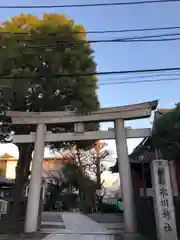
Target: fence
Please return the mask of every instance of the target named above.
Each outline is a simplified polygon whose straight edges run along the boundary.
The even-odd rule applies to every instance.
[[[115,199],[109,199],[111,198],[107,199],[103,199],[103,202],[102,203],[107,205],[116,207],[117,209],[118,210],[123,211],[123,202],[119,200]]]
[[[4,200],[0,199],[0,220],[2,215],[6,215],[8,210],[8,202]]]

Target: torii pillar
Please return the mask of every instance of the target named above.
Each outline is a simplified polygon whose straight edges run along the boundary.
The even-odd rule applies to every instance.
[[[39,210],[39,202],[40,196],[41,190],[40,192],[41,186],[42,175],[43,165],[42,167],[44,156],[45,138],[45,134],[46,128],[45,124],[42,123],[37,125],[35,141],[34,153],[32,163],[32,167],[30,184],[29,188],[28,199],[26,216],[25,227],[25,232],[28,232],[27,233],[36,231],[37,227],[37,223]]]
[[[123,198],[124,212],[125,232],[129,233],[133,233],[136,232],[136,224],[135,215],[133,191],[132,182],[131,172],[129,159],[128,152],[126,136],[125,128],[123,119],[117,119],[115,122],[115,129],[116,145],[117,153],[118,165],[119,169],[118,169],[120,177]]]

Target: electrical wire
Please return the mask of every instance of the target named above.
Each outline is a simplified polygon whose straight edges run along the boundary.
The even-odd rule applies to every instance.
[[[128,81],[124,81],[114,82],[102,83],[98,83],[98,85],[102,86],[111,85],[115,85],[126,84],[130,84],[145,83],[160,82],[167,82],[176,81],[180,81],[180,77],[178,78],[170,78],[158,79],[148,80],[144,80]]]
[[[180,2],[180,0],[149,0],[145,1],[126,1],[122,2],[102,3],[81,4],[75,4],[57,5],[3,5],[5,6],[1,5],[0,8],[1,9],[30,9],[47,8],[77,8],[94,7],[100,7],[117,6],[125,6],[136,5],[161,3],[162,4],[169,3],[173,3]]]
[[[147,69],[143,69],[119,71],[114,71],[96,72],[77,72],[72,74],[64,73],[57,74],[50,76],[54,78],[67,77],[77,77],[102,75],[113,75],[122,74],[120,75],[126,74],[130,74],[147,73],[164,72],[168,72],[168,71],[172,72],[176,71],[180,71],[180,67],[176,67],[172,68],[163,68]],[[0,77],[0,79],[34,79],[44,77],[43,75],[33,76],[5,76],[1,74]]]
[[[156,39],[147,39],[137,40],[125,41],[123,41],[128,43],[129,42],[162,42],[175,41],[179,41],[180,39],[180,37],[176,37],[178,38],[170,38]]]
[[[101,34],[118,33],[122,33],[135,32],[152,31],[157,31],[172,30],[176,30],[180,29],[180,26],[173,26],[169,27],[165,27],[147,28],[140,28],[130,29],[126,29],[118,30],[120,29],[114,30],[100,30],[84,31],[72,31],[71,35],[72,34]],[[6,32],[0,31],[0,36],[5,34],[6,36],[7,34],[14,35],[31,35],[35,34],[46,35],[59,35],[63,36],[65,34],[58,32],[38,32],[34,31],[26,32]]]
[[[163,82],[171,82],[176,81],[174,82],[180,81],[180,77],[178,78],[166,78],[158,79],[148,80],[150,79],[146,80],[142,80],[128,81],[123,81],[113,82],[101,83],[97,83],[97,86],[104,86],[102,87],[107,86],[117,85],[132,84],[148,83]],[[42,86],[40,85],[42,84],[38,84],[36,85],[31,84],[30,83],[29,88],[34,88]],[[62,94],[60,95],[65,94],[72,93],[72,91],[68,90],[66,90],[59,93]],[[2,88],[8,88],[7,86],[3,86],[3,87],[0,84],[0,89]]]
[[[28,49],[47,49],[61,47],[69,47],[73,45],[79,44],[83,43],[81,44],[100,43],[138,43],[147,42],[145,43],[152,42],[164,42],[175,41],[179,41],[180,39],[180,37],[175,37],[177,38],[171,38],[153,39],[135,39],[129,40],[124,39],[120,40],[121,39],[105,40],[95,40],[83,42],[77,41],[78,42],[62,43],[43,45],[28,45],[18,48],[17,49],[17,50],[24,51],[28,51]],[[2,46],[1,46],[0,50],[8,51],[12,51],[17,48],[9,48]]]
[[[167,82],[171,82],[176,81],[174,82],[180,81],[180,77],[178,78],[165,78],[159,79],[147,80],[143,80],[127,81],[110,82],[104,83],[97,83],[97,86],[103,87],[106,86],[118,85],[133,84],[148,83]],[[73,92],[69,90],[65,90],[65,91],[60,92],[60,95],[69,94],[73,93]],[[33,88],[31,89],[42,86],[40,84],[34,85],[36,84],[31,84],[27,87],[29,88]],[[4,85],[0,85],[0,90],[4,89],[11,88],[11,87]]]
[[[132,75],[121,78],[120,77],[116,78],[106,79],[108,78],[102,79],[101,77],[100,82],[101,83],[110,81],[110,82],[114,81],[115,82],[122,80],[120,81],[124,81],[132,79],[134,80],[137,79],[151,78],[158,77],[166,77],[179,76],[180,78],[180,72],[173,72],[171,73],[166,73],[154,74],[148,75],[149,73],[144,75],[140,74],[141,75],[136,74],[132,76]]]
[[[27,49],[47,48],[51,48],[55,47],[56,48],[62,46],[68,46],[68,47],[73,45],[78,44],[102,43],[121,43],[119,42],[126,43],[131,43],[136,42],[134,43],[141,42],[150,42],[169,41],[175,41],[180,40],[180,37],[176,37],[176,36],[180,36],[180,33],[171,33],[167,34],[149,35],[145,36],[127,37],[123,38],[105,39],[85,40],[67,41],[62,41],[56,40],[56,44],[37,45],[38,44],[34,45],[26,44],[24,43],[28,40],[23,41],[23,46],[19,45],[19,49],[25,51],[29,50]],[[0,49],[3,50],[7,51],[11,51],[15,49],[15,47],[13,48],[9,48],[5,45],[1,44],[1,45]],[[167,37],[165,38],[159,38],[161,37]],[[19,40],[18,43],[19,44]]]
[[[102,82],[97,83],[97,86],[103,87],[105,86],[116,85],[133,84],[148,83],[163,82],[167,82],[180,81],[180,75],[177,79],[177,76],[176,78],[170,77],[172,78],[164,78],[156,79],[148,80],[150,79],[143,80],[139,80],[123,81],[112,82],[100,83]],[[30,83],[28,87],[30,89],[34,89],[32,88],[40,87],[41,89],[41,84],[34,84]],[[66,91],[62,91],[58,94],[62,95],[67,94],[73,94],[73,92],[69,90],[64,90]],[[0,90],[8,88],[10,88],[9,86],[3,85],[5,86],[1,85],[0,86]]]

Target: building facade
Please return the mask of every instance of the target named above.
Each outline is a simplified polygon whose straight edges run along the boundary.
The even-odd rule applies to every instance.
[[[140,195],[152,195],[151,173],[151,162],[157,158],[157,152],[153,145],[152,137],[148,137],[143,139],[140,143],[133,151],[129,156],[129,162],[130,160],[132,178],[133,186],[134,190],[140,191],[142,194]],[[179,195],[180,191],[180,162],[176,160],[172,159],[169,163],[170,173],[173,193],[175,196]],[[156,121],[169,111],[171,110],[169,109],[158,109],[155,113],[153,125],[152,129],[152,133],[156,131]],[[111,169],[112,172],[118,172],[118,162],[115,163],[117,164],[113,167]]]
[[[2,174],[2,176],[8,179],[15,179],[16,175],[16,168],[18,160],[18,159],[12,156],[7,153],[6,153],[1,156],[0,157],[0,167]],[[44,171],[43,172],[43,176],[46,177],[47,173],[48,172],[50,171],[51,172],[60,170],[63,165],[70,163],[72,163],[72,158],[68,157],[46,157],[44,158],[43,167]]]

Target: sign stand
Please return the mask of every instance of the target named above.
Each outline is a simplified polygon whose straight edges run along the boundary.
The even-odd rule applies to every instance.
[[[154,160],[153,162],[152,160],[151,170],[152,182],[154,193],[154,205],[156,222],[158,238],[160,240],[178,240],[177,233],[175,216],[173,199],[172,192],[170,176],[168,161],[166,160]]]

